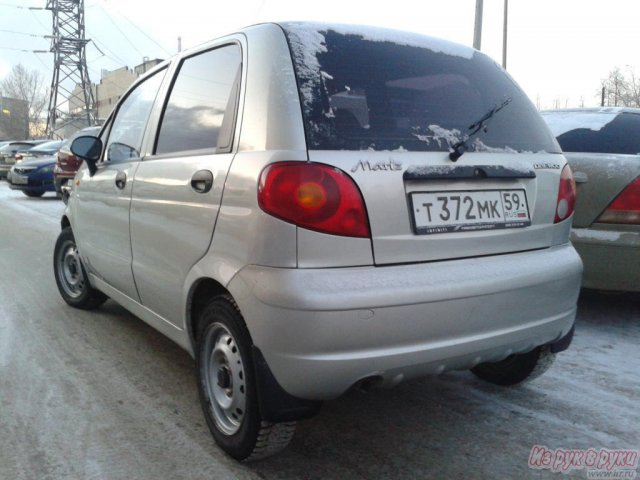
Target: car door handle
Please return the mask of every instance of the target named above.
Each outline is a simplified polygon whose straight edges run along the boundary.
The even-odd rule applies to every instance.
[[[116,175],[115,180],[115,184],[118,189],[124,189],[126,184],[127,178],[126,173],[121,171],[119,171]]]
[[[191,186],[194,191],[198,193],[206,193],[210,191],[213,185],[214,179],[213,173],[208,170],[200,170],[193,175],[191,179]]]
[[[588,176],[586,173],[577,171],[572,175],[574,175],[574,179],[576,183],[584,183],[588,182]]]

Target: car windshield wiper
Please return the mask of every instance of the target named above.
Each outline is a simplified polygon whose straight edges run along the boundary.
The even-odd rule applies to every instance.
[[[502,102],[491,109],[482,117],[477,121],[468,127],[469,132],[464,139],[460,140],[452,146],[453,151],[449,153],[449,158],[452,162],[456,162],[464,153],[468,149],[467,142],[481,130],[486,131],[487,123],[496,113],[502,109],[513,100],[509,97]]]

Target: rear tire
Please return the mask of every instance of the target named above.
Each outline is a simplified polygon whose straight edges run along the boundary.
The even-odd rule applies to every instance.
[[[43,196],[45,192],[43,191],[31,191],[23,190],[23,192],[26,196],[31,197],[41,197]]]
[[[474,374],[481,379],[491,383],[503,386],[508,386],[535,379],[547,371],[552,365],[557,354],[551,352],[549,346],[540,346],[527,353],[511,355],[502,361],[482,363],[471,369]]]
[[[255,460],[271,456],[286,447],[293,436],[296,422],[273,423],[262,420],[259,409],[255,373],[251,349],[252,344],[249,333],[236,304],[230,296],[222,295],[211,300],[200,314],[197,331],[197,359],[198,386],[201,403],[206,421],[217,444],[229,455],[238,460]]]
[[[55,279],[60,293],[65,302],[76,308],[89,310],[90,309],[95,309],[106,301],[108,297],[101,292],[93,288],[90,284],[78,250],[71,227],[66,227],[61,232],[55,245],[53,263]]]

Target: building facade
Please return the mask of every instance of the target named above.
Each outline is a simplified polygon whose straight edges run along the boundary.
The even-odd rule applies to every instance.
[[[101,79],[99,83],[92,86],[95,101],[96,115],[98,122],[104,121],[109,115],[121,97],[135,80],[159,63],[163,61],[162,59],[149,59],[145,57],[144,62],[130,70],[127,66],[112,71],[102,70]],[[71,114],[81,116],[84,109],[84,100],[82,96],[82,90],[78,85],[73,90],[69,103],[69,110]]]
[[[5,140],[21,140],[29,138],[29,106],[28,101],[0,96],[0,141]]]

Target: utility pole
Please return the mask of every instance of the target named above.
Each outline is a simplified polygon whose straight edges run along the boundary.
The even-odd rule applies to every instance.
[[[507,40],[508,18],[508,0],[504,0],[503,31],[503,43],[502,62],[502,66],[506,71],[507,65]]]
[[[85,39],[84,0],[47,0],[46,9],[52,11],[53,19],[53,29],[52,42],[50,51],[54,54],[54,65],[51,86],[47,122],[47,137],[52,138],[61,138],[65,136],[64,128],[68,125],[77,121],[79,116],[85,125],[95,125],[95,115],[94,108],[95,102],[87,67],[86,60],[85,47],[89,40]],[[81,114],[69,111],[72,103],[80,108]],[[62,111],[65,105],[67,111]]]
[[[476,0],[475,21],[474,29],[474,33],[473,48],[480,50],[481,48],[482,27],[483,5],[483,0]]]

